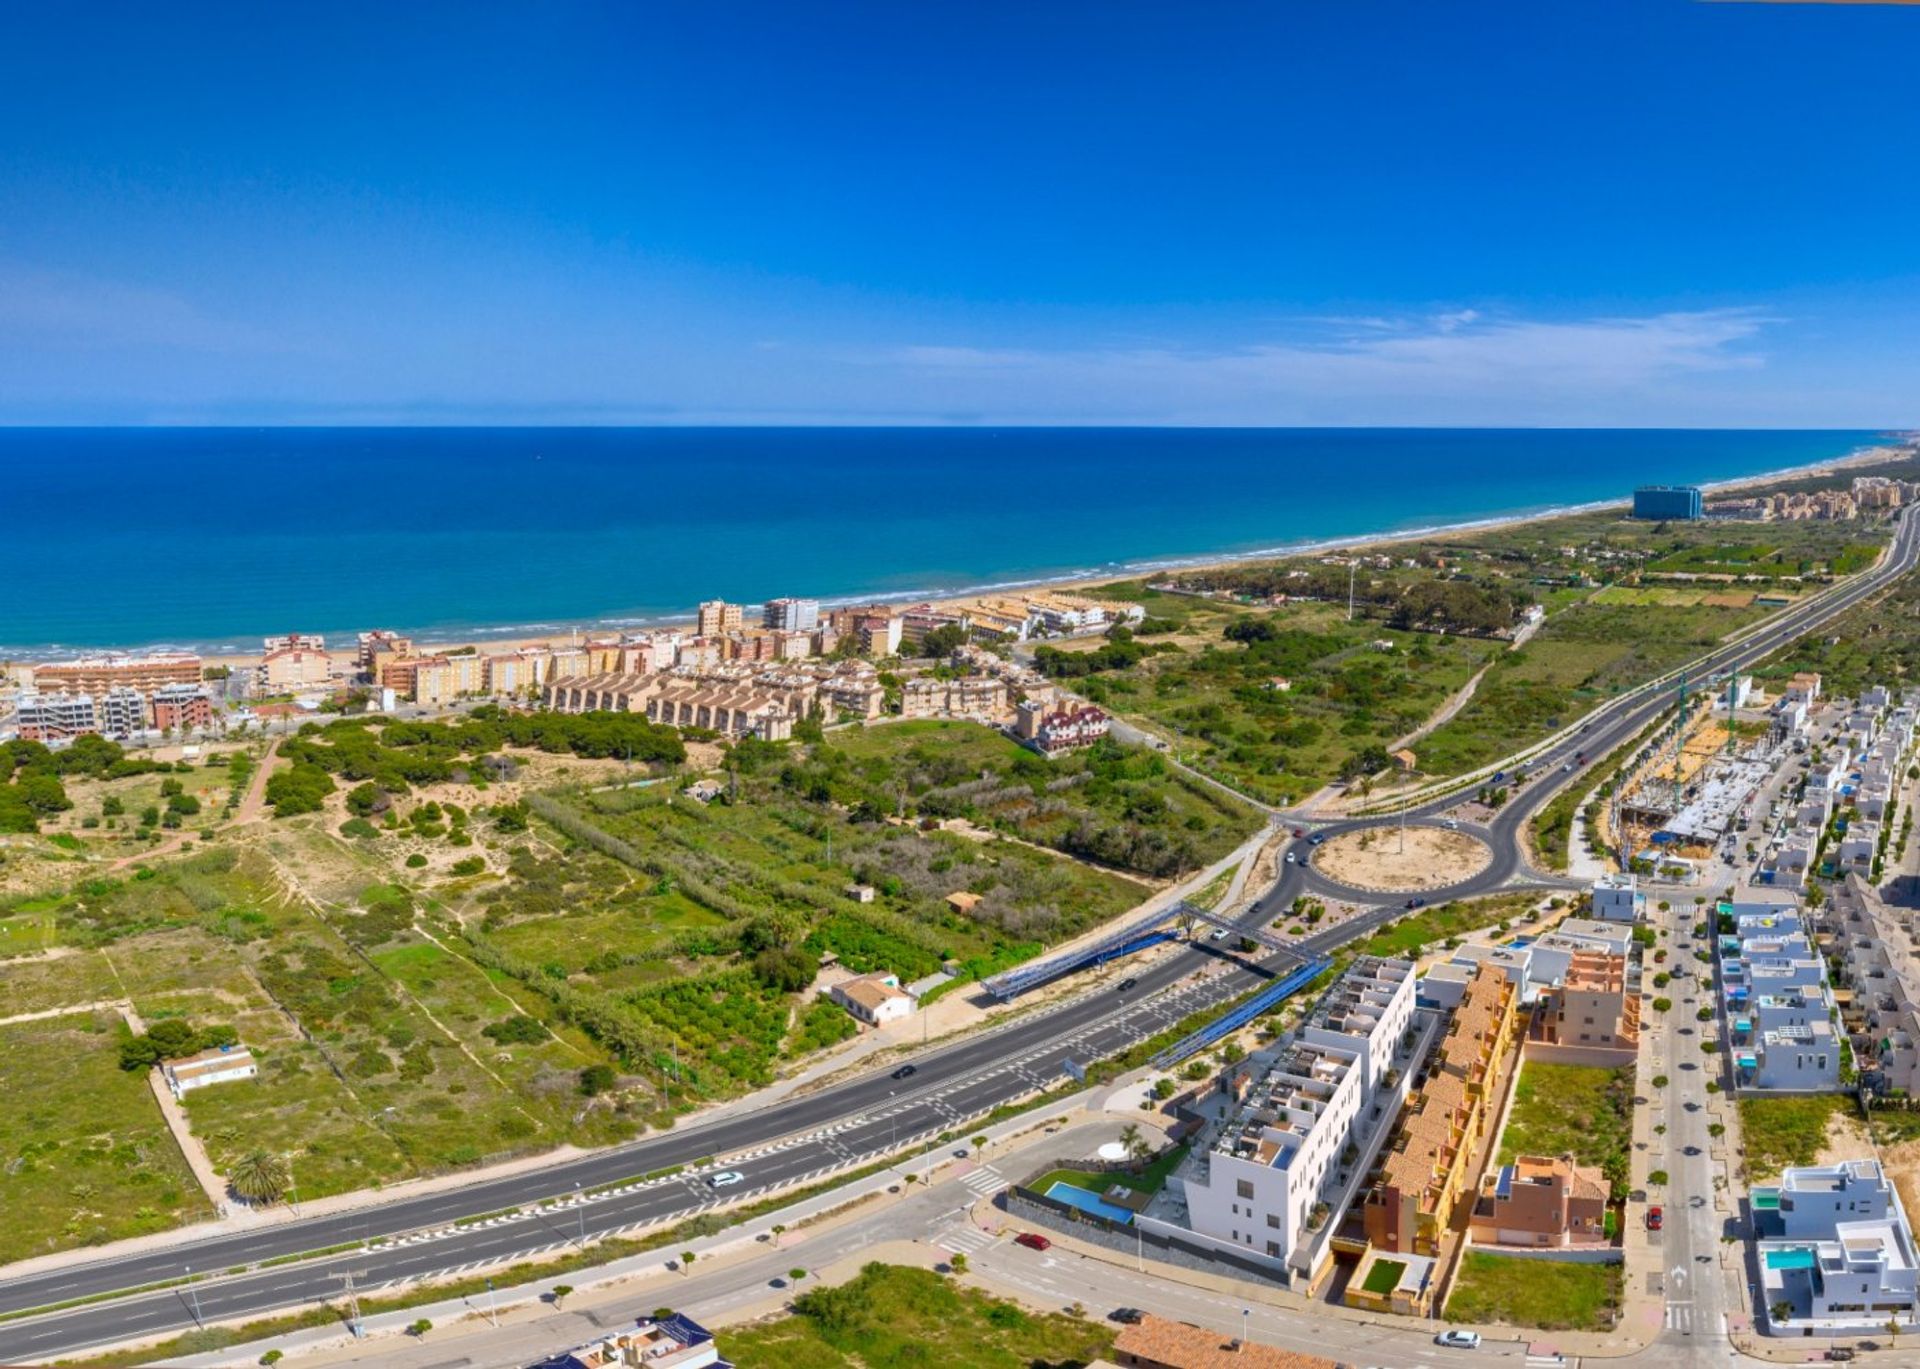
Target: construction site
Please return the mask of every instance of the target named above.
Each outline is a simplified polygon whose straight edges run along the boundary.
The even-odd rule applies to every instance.
[[[1752,801],[1774,771],[1782,743],[1744,677],[1721,677],[1711,690],[1692,688],[1684,678],[1676,687],[1677,707],[1670,721],[1636,754],[1614,784],[1611,799],[1595,817],[1599,839],[1616,853],[1624,869],[1640,867],[1672,880],[1691,880],[1711,860],[1716,846],[1749,817]]]

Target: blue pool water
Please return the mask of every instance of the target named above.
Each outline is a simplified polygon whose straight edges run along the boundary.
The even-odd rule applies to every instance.
[[[1133,1214],[1125,1209],[1106,1202],[1097,1195],[1063,1181],[1056,1181],[1048,1190],[1046,1196],[1099,1216],[1124,1224],[1130,1224]]]

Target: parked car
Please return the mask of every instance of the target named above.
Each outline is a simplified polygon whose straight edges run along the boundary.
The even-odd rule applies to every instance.
[[[1824,1359],[1829,1362],[1852,1362],[1855,1358],[1855,1351],[1849,1347],[1830,1347],[1825,1352]]]
[[[1115,1310],[1110,1314],[1112,1320],[1125,1324],[1138,1324],[1143,1321],[1145,1314],[1141,1309],[1130,1307],[1122,1307]]]
[[[901,1066],[892,1072],[892,1079],[903,1080],[912,1076],[917,1073],[917,1066],[910,1063]]]
[[[1051,1241],[1046,1237],[1032,1232],[1022,1232],[1015,1237],[1015,1243],[1037,1251],[1044,1251],[1050,1249]]]
[[[708,1182],[711,1187],[716,1188],[728,1187],[741,1183],[745,1176],[739,1171],[726,1171],[708,1176]]]
[[[1646,1215],[1646,1221],[1647,1229],[1651,1231],[1658,1231],[1662,1229],[1664,1217],[1662,1206],[1655,1205],[1648,1208]]]
[[[1445,1347],[1463,1349],[1479,1349],[1482,1337],[1476,1332],[1461,1330],[1449,1330],[1439,1333],[1435,1338],[1435,1344]]]

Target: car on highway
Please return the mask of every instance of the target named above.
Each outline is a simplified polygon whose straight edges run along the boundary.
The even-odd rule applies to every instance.
[[[1285,857],[1286,863],[1297,863],[1297,854],[1289,850]]]
[[[1032,1232],[1021,1232],[1015,1238],[1015,1243],[1037,1251],[1044,1251],[1050,1249],[1051,1241],[1046,1237]]]
[[[1480,1333],[1463,1330],[1448,1330],[1435,1335],[1435,1344],[1443,1347],[1462,1349],[1478,1349],[1481,1342]]]
[[[1110,1315],[1111,1319],[1117,1322],[1130,1325],[1142,1323],[1146,1314],[1141,1309],[1130,1307],[1121,1307],[1114,1310]]]
[[[1127,977],[1118,983],[1116,987],[1116,992],[1124,992],[1134,988],[1137,984],[1137,979],[1133,977]]]
[[[1415,897],[1407,900],[1404,906],[1409,910],[1416,909],[1425,905],[1426,899]]]
[[[1302,838],[1306,836],[1306,832],[1304,828],[1296,827],[1292,829],[1291,835],[1297,839]]]
[[[741,1172],[730,1170],[711,1175],[707,1181],[710,1187],[719,1188],[732,1186],[743,1182],[745,1177]]]
[[[1662,1206],[1655,1205],[1648,1208],[1646,1215],[1646,1223],[1648,1231],[1660,1231],[1663,1226],[1664,1215]]]
[[[901,1066],[892,1072],[892,1079],[903,1080],[912,1076],[917,1073],[917,1066],[910,1063]]]
[[[1323,843],[1326,839],[1326,834],[1322,833],[1315,833],[1309,840],[1311,846],[1317,846]]]
[[[1224,941],[1230,934],[1229,930],[1225,928],[1220,928],[1211,933],[1210,940],[1216,942]]]

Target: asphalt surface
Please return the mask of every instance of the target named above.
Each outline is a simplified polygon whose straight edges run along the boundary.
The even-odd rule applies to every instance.
[[[337,1294],[348,1255],[231,1275],[212,1273],[376,1237],[388,1243],[350,1256],[362,1289],[406,1282],[546,1252],[592,1237],[707,1210],[879,1157],[927,1139],[1063,1078],[1063,1064],[1115,1054],[1205,1007],[1224,1002],[1317,954],[1368,934],[1405,911],[1393,902],[1299,940],[1298,955],[1280,954],[1254,965],[1201,940],[1139,969],[1130,992],[1091,992],[917,1057],[909,1079],[881,1072],[709,1124],[688,1127],[542,1169],[336,1215],[235,1232],[13,1278],[0,1282],[0,1314],[194,1277],[192,1285],[0,1325],[0,1362],[32,1362],[80,1349],[303,1304]],[[1426,895],[1430,902],[1513,887],[1572,887],[1534,873],[1524,864],[1524,824],[1576,773],[1565,768],[1579,750],[1596,759],[1636,734],[1673,701],[1664,691],[1622,698],[1595,711],[1584,730],[1526,764],[1531,778],[1485,827],[1461,826],[1488,841],[1494,860],[1470,880]],[[1907,513],[1882,564],[1830,596],[1794,610],[1747,642],[1713,652],[1695,667],[1700,677],[1751,664],[1887,585],[1920,558],[1920,522]],[[1246,927],[1266,926],[1302,892],[1373,902],[1379,894],[1343,888],[1312,871],[1310,838],[1289,847],[1310,863],[1282,864],[1279,881],[1241,920]],[[683,1175],[608,1192],[559,1209],[455,1227],[463,1217],[534,1205],[678,1165],[696,1167]],[[1441,797],[1408,811],[1407,821],[1433,822],[1459,800]],[[1399,816],[1315,825],[1323,833],[1397,825]],[[704,1175],[738,1170],[740,1183],[713,1189]]]

